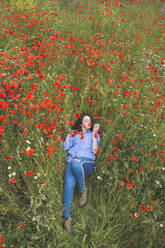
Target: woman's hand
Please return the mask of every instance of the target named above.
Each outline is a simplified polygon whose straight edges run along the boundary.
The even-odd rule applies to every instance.
[[[66,143],[68,141],[71,135],[72,134],[68,134],[65,141]]]
[[[93,133],[97,133],[100,127],[100,124],[94,124],[93,129]]]

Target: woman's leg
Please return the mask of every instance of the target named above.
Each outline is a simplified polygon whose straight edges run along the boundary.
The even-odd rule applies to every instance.
[[[72,171],[71,164],[71,162],[69,162],[66,167],[65,174],[64,192],[64,208],[65,206],[64,213],[64,217],[70,216],[70,211],[72,196],[75,184],[76,184],[76,179]]]
[[[93,172],[95,164],[96,164],[96,162],[90,159],[86,158],[82,159],[76,160],[72,160],[71,168],[78,182],[79,186],[79,190],[82,191],[85,189],[85,176],[91,174]]]

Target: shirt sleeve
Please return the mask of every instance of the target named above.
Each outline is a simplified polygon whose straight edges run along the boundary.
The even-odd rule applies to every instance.
[[[99,147],[100,150],[100,134],[97,134],[97,143]]]
[[[73,139],[72,135],[71,135],[68,141],[64,141],[62,142],[63,144],[64,150],[69,150],[73,145]]]

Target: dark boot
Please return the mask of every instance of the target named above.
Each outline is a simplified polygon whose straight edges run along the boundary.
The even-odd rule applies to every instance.
[[[85,188],[81,193],[80,191],[79,205],[79,207],[83,207],[86,206],[87,202],[87,189]]]
[[[73,230],[72,225],[76,224],[75,223],[75,219],[70,217],[69,215],[66,220],[65,218],[65,221],[63,225],[63,227],[67,233],[68,232],[69,234],[73,234]]]

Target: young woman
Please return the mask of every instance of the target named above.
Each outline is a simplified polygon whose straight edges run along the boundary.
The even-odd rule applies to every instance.
[[[84,207],[87,203],[87,189],[85,186],[85,176],[93,173],[96,162],[95,161],[100,148],[100,135],[98,134],[99,128],[99,124],[93,124],[93,119],[87,114],[81,114],[77,120],[72,128],[74,130],[73,134],[68,134],[65,141],[63,141],[63,145],[64,149],[69,153],[69,155],[66,160],[67,164],[65,173],[64,192],[64,215],[65,221],[63,225],[64,229],[70,234],[74,233],[73,232],[72,226],[75,222],[74,218],[70,218],[70,211],[72,196],[76,181],[78,181],[79,188],[80,192],[79,205],[80,207]]]

